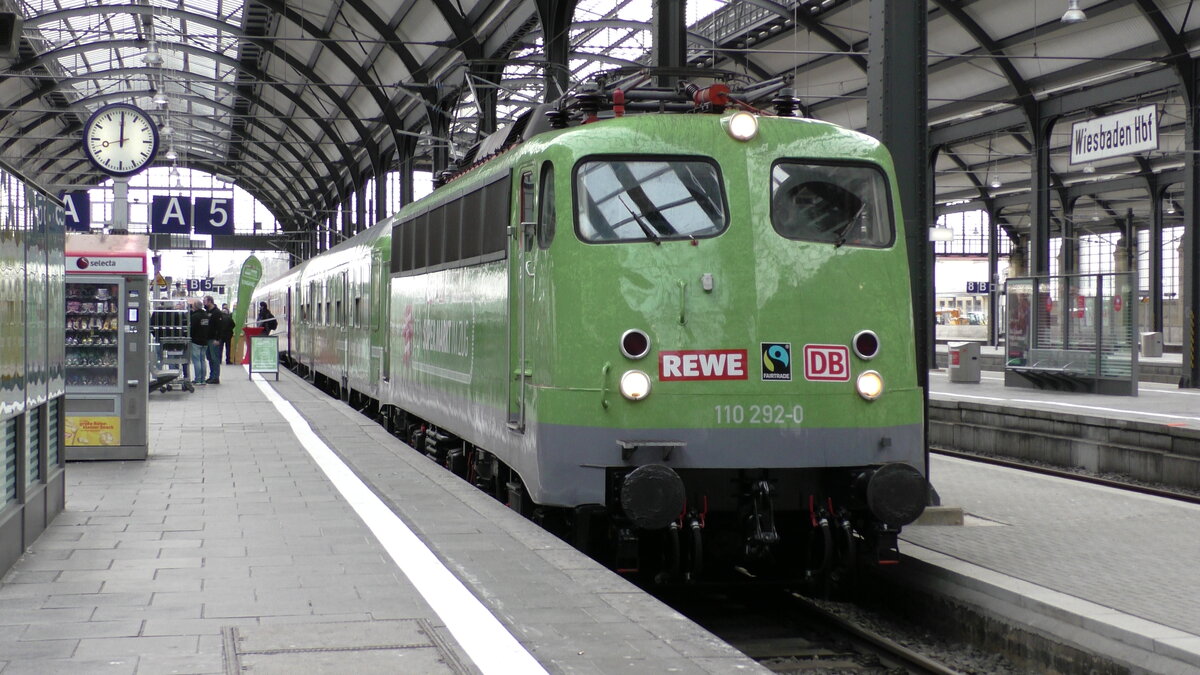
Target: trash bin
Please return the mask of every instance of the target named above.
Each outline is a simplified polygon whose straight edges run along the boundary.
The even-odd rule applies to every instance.
[[[257,336],[261,336],[265,334],[265,329],[257,326],[243,326],[244,340],[244,349],[241,364],[249,364],[250,360],[250,338]]]
[[[949,378],[950,382],[969,383],[979,383],[981,378],[981,371],[979,358],[980,352],[980,345],[975,342],[958,342],[949,344]]]
[[[1143,357],[1161,357],[1163,354],[1163,346],[1162,333],[1158,332],[1144,332],[1140,334],[1140,355]]]

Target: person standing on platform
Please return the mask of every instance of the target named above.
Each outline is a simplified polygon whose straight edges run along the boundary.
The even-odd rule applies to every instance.
[[[222,316],[220,335],[225,360],[224,364],[233,365],[232,356],[232,341],[234,329],[234,322],[232,314],[229,309],[229,305],[226,303],[221,306]]]
[[[193,299],[189,299],[188,304],[190,310],[189,319],[191,344],[190,351],[193,373],[193,385],[199,385],[205,384],[207,346],[209,334],[209,314],[201,306],[200,301]]]
[[[214,298],[210,295],[203,298],[204,308],[208,312],[210,332],[208,343],[208,360],[209,376],[205,383],[209,384],[220,384],[220,376],[222,341],[220,333],[223,317],[220,308],[216,306]]]
[[[257,325],[264,329],[264,335],[268,335],[277,328],[277,322],[269,308],[266,302],[260,302],[257,318]]]

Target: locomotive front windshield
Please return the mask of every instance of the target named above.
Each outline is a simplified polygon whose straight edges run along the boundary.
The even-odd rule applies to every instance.
[[[724,194],[718,168],[711,162],[695,158],[673,159],[593,158],[580,163],[576,169],[576,201],[578,232],[581,240],[598,243],[712,237],[725,230],[727,222]]]
[[[822,164],[790,160],[778,162],[773,166],[771,176],[771,220],[776,232],[789,239],[832,243],[836,246],[846,245],[883,248],[891,245],[894,235],[887,181],[881,170],[869,165]]]

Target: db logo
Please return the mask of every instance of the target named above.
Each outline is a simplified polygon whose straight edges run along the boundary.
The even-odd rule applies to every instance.
[[[849,358],[849,351],[846,346],[838,345],[804,345],[804,363],[805,379],[812,381],[849,381],[850,377]]]

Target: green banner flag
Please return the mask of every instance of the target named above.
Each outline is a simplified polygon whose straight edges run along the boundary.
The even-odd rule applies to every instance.
[[[255,256],[251,255],[244,261],[239,279],[237,294],[237,304],[234,312],[235,334],[240,335],[240,330],[246,323],[247,315],[254,321],[257,317],[257,309],[251,307],[253,293],[262,275],[262,264]]]

